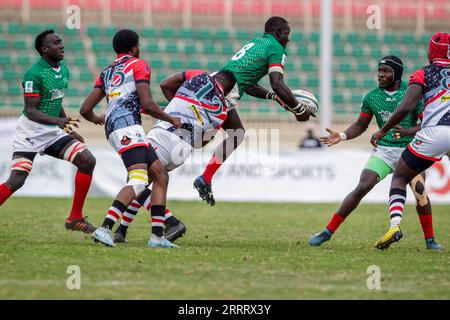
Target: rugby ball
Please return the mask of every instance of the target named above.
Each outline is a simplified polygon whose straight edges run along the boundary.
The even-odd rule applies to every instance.
[[[303,105],[308,108],[310,112],[314,114],[318,112],[319,106],[317,98],[311,93],[305,90],[302,90],[298,89],[296,90],[292,90],[293,95],[294,95],[301,105]]]

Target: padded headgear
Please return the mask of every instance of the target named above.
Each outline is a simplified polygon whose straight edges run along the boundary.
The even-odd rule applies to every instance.
[[[403,73],[403,63],[401,59],[396,56],[392,55],[389,55],[384,57],[379,61],[378,66],[383,65],[385,65],[393,69],[394,75],[394,81],[400,81]]]
[[[429,44],[428,58],[430,63],[441,60],[450,61],[450,34],[439,32],[441,33],[437,33],[431,37]]]

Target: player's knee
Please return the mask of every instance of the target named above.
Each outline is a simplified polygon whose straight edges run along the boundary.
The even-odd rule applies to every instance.
[[[169,175],[167,171],[163,165],[159,162],[154,162],[150,168],[149,172],[153,182],[159,185],[166,186],[168,185],[169,179]]]
[[[414,195],[416,199],[417,204],[422,207],[427,205],[429,201],[429,199],[425,188],[424,181],[423,177],[419,175],[419,176],[415,177],[411,182],[411,187]]]
[[[372,189],[372,186],[370,184],[366,183],[359,183],[357,187],[356,187],[354,191],[357,196],[362,198],[363,197]]]
[[[130,170],[128,173],[128,181],[127,185],[132,186],[133,189],[135,194],[135,197],[137,197],[145,190],[148,185],[148,175],[146,170],[144,169],[133,169],[135,170]]]
[[[24,184],[28,176],[28,172],[24,171],[13,170],[10,176],[6,182],[7,185],[12,192],[14,192],[21,188]]]
[[[83,172],[88,173],[92,173],[96,165],[96,158],[86,149],[85,148],[84,152],[78,154],[78,155],[76,159],[73,163],[77,166],[77,168]]]
[[[96,165],[96,159],[93,155],[89,153],[87,156],[85,161],[84,162],[84,169],[91,172],[93,171]]]
[[[33,161],[27,158],[23,157],[18,157],[13,159],[11,166],[11,172],[10,176],[6,182],[10,190],[14,192],[22,187],[25,181],[32,169]]]

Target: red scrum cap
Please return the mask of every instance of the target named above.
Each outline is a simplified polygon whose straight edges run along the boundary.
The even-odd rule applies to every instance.
[[[429,53],[428,51],[429,62],[432,63],[436,61],[444,59],[445,60],[450,60],[450,34],[445,33],[437,33],[431,37],[429,44]]]

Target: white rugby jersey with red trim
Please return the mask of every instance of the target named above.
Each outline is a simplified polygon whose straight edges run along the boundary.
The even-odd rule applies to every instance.
[[[167,113],[180,119],[185,128],[191,128],[193,131],[193,140],[192,142],[195,147],[201,147],[201,140],[204,133],[220,129],[227,117],[227,105],[225,101],[223,88],[215,79],[206,72],[202,70],[190,70],[183,72],[184,82],[176,93],[175,97],[164,110]],[[158,121],[155,126],[166,129],[173,127],[170,123],[163,121]],[[180,100],[188,103],[180,104]]]
[[[136,89],[136,83],[143,82],[150,83],[151,71],[148,65],[141,59],[133,57],[127,54],[120,54],[115,61],[101,72],[100,76],[96,79],[95,87],[103,90],[107,99],[108,107],[106,114],[105,128],[106,136],[117,130],[134,125],[141,125],[140,101]]]
[[[441,125],[450,126],[450,62],[440,61],[424,67],[414,72],[411,76],[409,81],[409,85],[414,84],[418,84],[422,86],[423,90],[423,98],[424,104],[423,113],[422,128],[427,127]]]

